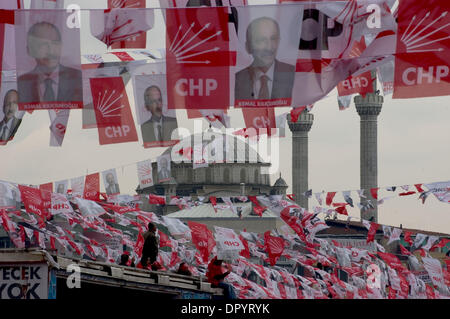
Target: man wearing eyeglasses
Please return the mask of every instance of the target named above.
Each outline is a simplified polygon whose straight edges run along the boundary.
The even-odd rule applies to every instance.
[[[3,112],[4,116],[0,124],[0,141],[7,141],[13,138],[22,120],[16,117],[17,112],[18,108],[18,94],[16,90],[9,90],[5,95],[4,99],[3,108]]]
[[[69,102],[82,101],[82,80],[81,71],[60,64],[62,45],[62,40],[60,32],[56,26],[47,22],[40,22],[35,24],[28,30],[27,37],[27,52],[29,56],[35,59],[36,65],[34,69],[28,73],[24,74],[18,78],[19,103],[28,103],[51,102],[55,101],[62,102]]]
[[[172,140],[172,133],[177,127],[177,122],[176,118],[165,116],[163,114],[163,103],[161,91],[158,86],[152,85],[146,89],[144,93],[145,109],[151,113],[151,118],[141,125],[142,136],[144,142],[168,141]]]

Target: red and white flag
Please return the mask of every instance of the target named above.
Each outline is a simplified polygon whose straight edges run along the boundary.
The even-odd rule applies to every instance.
[[[203,260],[203,262],[207,263],[209,259],[209,256],[216,244],[214,237],[211,231],[207,227],[206,225],[199,223],[188,221],[188,225],[191,230],[192,240],[197,249],[200,253]]]
[[[83,197],[84,193],[84,189],[85,185],[84,181],[85,177],[83,176],[79,176],[81,177],[74,178],[70,180],[71,182],[72,197]]]
[[[161,196],[152,194],[150,192],[149,197],[149,204],[164,205],[166,204],[165,196]]]
[[[101,145],[117,143],[131,142],[138,141],[138,138],[128,99],[125,89],[123,81],[121,77],[107,77],[103,78],[91,78],[90,81],[93,101],[97,124],[99,135],[99,140]]]
[[[127,48],[146,48],[146,31],[141,32],[131,36],[122,41],[114,42],[112,45],[112,49]],[[139,8],[146,8],[146,0],[108,0],[108,9],[121,8],[130,8],[134,9]],[[150,19],[150,14],[153,21],[153,10],[149,10],[147,13],[148,17],[146,18]],[[153,25],[153,23],[150,24]]]
[[[270,231],[268,231],[264,233],[264,247],[266,251],[268,254],[270,264],[273,266],[277,263],[276,262],[282,254],[284,250],[285,246],[285,241],[283,238],[279,237],[275,237],[270,235]]]
[[[428,1],[400,1],[398,12],[398,31],[395,61],[395,67],[394,98],[409,98],[450,95],[450,58],[447,53],[450,42],[450,16],[448,12],[450,8],[450,2],[445,0],[430,0]]]
[[[215,236],[217,247],[218,258],[224,260],[224,259],[228,260],[230,259],[234,260],[238,258],[241,251],[246,249],[238,235],[231,229],[215,226],[214,225],[215,231]]]
[[[153,179],[152,163],[151,160],[143,160],[145,161],[138,162],[137,165],[137,170],[139,181],[140,188],[143,189],[151,186],[154,184]]]
[[[100,199],[100,177],[99,173],[94,173],[92,174],[86,175],[85,180],[85,184],[84,189],[83,198],[95,201],[99,201]]]
[[[27,212],[35,214],[42,218],[45,222],[49,216],[48,208],[51,206],[51,201],[50,192],[41,191],[41,190],[23,185],[19,185],[19,189],[21,194],[21,197]]]
[[[450,181],[446,182],[438,182],[434,183],[424,184],[428,189],[438,200],[443,202],[446,203],[450,203]]]
[[[224,109],[229,107],[230,103],[229,89],[230,85],[229,76],[230,55],[229,48],[228,23],[228,7],[202,7],[194,9],[188,9],[166,10],[166,64],[168,105],[168,109],[180,108],[211,109],[212,104],[218,108]]]
[[[350,77],[343,81],[339,83],[337,87],[339,96],[348,96],[352,94],[360,94],[365,96],[365,94],[373,92],[373,80],[370,70],[360,75]]]
[[[125,42],[128,40],[129,43],[136,42],[131,47],[142,47],[143,43],[142,37],[146,36],[146,32],[152,28],[154,23],[154,10],[150,9],[136,10],[136,8],[141,8],[145,7],[145,0],[109,0],[108,5],[110,9],[104,10],[92,10],[90,13],[90,25],[92,35],[101,41],[105,43],[108,47],[115,43],[120,43],[115,48],[127,48],[128,46],[120,44],[121,41]],[[141,37],[140,41],[137,42],[138,37]]]
[[[65,136],[68,121],[70,113],[70,110],[48,110],[51,123],[50,128],[50,146],[61,147]]]
[[[423,264],[431,279],[434,285],[438,286],[443,292],[447,292],[448,294],[448,287],[446,287],[442,269],[441,262],[434,258],[430,258],[424,257],[422,258]]]

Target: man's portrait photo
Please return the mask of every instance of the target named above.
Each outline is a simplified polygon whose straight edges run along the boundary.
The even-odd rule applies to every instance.
[[[19,99],[17,90],[12,89],[8,90],[4,96],[2,111],[4,115],[0,114],[0,141],[7,141],[13,138],[16,133],[18,128],[23,120],[19,118],[18,105],[18,101]]]
[[[157,168],[158,178],[158,182],[166,181],[170,180],[171,174],[170,157],[168,156],[159,156],[157,160]]]
[[[134,77],[134,85],[136,102],[136,110],[138,122],[141,126],[141,132],[145,148],[147,143],[152,143],[152,146],[161,146],[158,142],[165,142],[177,140],[176,130],[178,127],[175,110],[168,110],[167,105],[167,100],[166,87],[164,75],[139,75]],[[167,146],[166,142],[163,146]]]
[[[117,182],[117,178],[115,172],[112,170],[107,171],[103,172],[104,183],[107,196],[108,195],[112,195],[119,194],[120,192],[119,186]]]
[[[68,182],[68,180],[64,180],[64,181],[55,182],[56,193],[61,194],[67,194]]]
[[[25,35],[19,33],[18,40],[22,35],[22,41],[17,41],[17,57],[19,61],[24,61],[23,65],[18,67],[18,80],[19,104],[25,109],[32,109],[37,107],[32,104],[42,103],[38,108],[52,108],[51,104],[44,106],[45,102],[60,102],[58,108],[82,108],[83,101],[82,86],[82,72],[74,66],[80,66],[80,52],[75,50],[78,40],[78,51],[79,49],[79,29],[78,32],[78,39],[73,38],[77,35],[69,32],[62,33],[59,26],[50,22],[44,21],[33,23],[29,22],[32,25],[27,29],[26,23],[22,29]],[[69,35],[69,38],[63,38],[65,34]],[[69,62],[72,66],[67,66]]]
[[[144,142],[159,142],[172,140],[172,132],[178,127],[176,118],[163,115],[163,101],[161,91],[158,86],[152,85],[145,90],[144,95],[145,109],[151,113],[151,118],[141,125],[142,136]]]
[[[295,66],[280,61],[276,59],[281,37],[279,23],[271,17],[260,17],[252,21],[247,27],[245,47],[247,52],[253,57],[253,61],[251,65],[236,73],[235,78],[235,100],[256,99],[267,99],[290,98],[292,94],[292,90],[295,76]]]

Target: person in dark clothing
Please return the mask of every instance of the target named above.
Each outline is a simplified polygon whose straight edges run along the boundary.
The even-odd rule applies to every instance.
[[[176,273],[178,274],[187,275],[185,276],[190,276],[192,275],[191,271],[190,271],[188,266],[185,262],[181,262],[178,269]]]
[[[128,252],[124,252],[121,256],[121,260],[119,264],[119,265],[124,266],[126,266],[135,267],[134,260],[134,258],[133,258],[130,263],[129,257],[129,253]]]
[[[143,234],[144,241],[144,245],[142,251],[141,265],[145,268],[147,267],[147,258],[150,258],[150,264],[153,264],[157,259],[159,248],[159,240],[157,236],[156,235],[156,231],[157,229],[155,225],[151,221],[148,225],[148,231]]]
[[[216,255],[209,263],[208,268],[206,275],[211,286],[215,288],[222,288],[224,293],[224,297],[227,299],[236,299],[234,288],[230,284],[223,282],[224,278],[230,274],[230,269],[224,273],[222,269],[222,264],[223,260],[218,259]]]

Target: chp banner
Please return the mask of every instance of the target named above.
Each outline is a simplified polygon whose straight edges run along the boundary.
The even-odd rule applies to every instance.
[[[154,182],[153,181],[153,175],[152,164],[151,160],[146,160],[137,163],[137,170],[140,188],[143,189],[148,187],[153,186]]]
[[[80,28],[69,26],[70,13],[58,10],[15,10],[16,59],[22,63],[17,64],[17,82],[19,94],[19,110],[47,109],[62,109],[83,108],[83,102],[80,45]]]
[[[302,25],[303,6],[299,5],[287,6],[266,6],[241,7],[237,9],[239,21],[238,28],[237,60],[232,79],[232,87],[235,107],[248,107],[253,108],[262,107],[291,106],[292,98],[292,91],[294,84],[297,57]]]
[[[119,143],[138,141],[137,133],[131,112],[128,99],[123,82],[122,77],[107,77],[103,78],[91,78],[90,81],[94,108],[99,135],[99,141],[100,145]]]
[[[212,104],[217,108],[229,108],[229,70],[230,60],[228,26],[228,7],[202,7],[201,8],[165,9],[166,19],[166,62],[168,109],[179,108],[194,109],[211,109]]]
[[[450,95],[450,58],[447,51],[450,46],[450,16],[448,12],[450,8],[450,2],[443,0],[433,0],[425,2],[417,1],[400,1],[398,13],[398,31],[395,61],[394,98],[412,98]]]
[[[92,174],[86,175],[85,180],[85,184],[84,189],[83,198],[90,200],[99,201],[100,199],[100,178],[99,173],[94,173]]]

